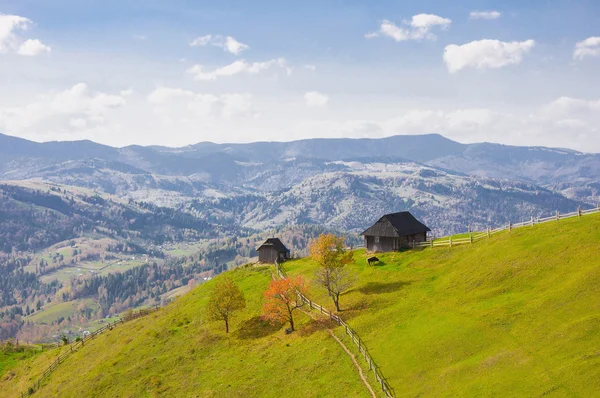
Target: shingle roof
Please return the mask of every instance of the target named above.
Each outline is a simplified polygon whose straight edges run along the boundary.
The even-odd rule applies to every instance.
[[[257,251],[264,247],[273,247],[280,253],[285,253],[290,251],[285,247],[285,245],[278,239],[280,238],[268,238],[261,246],[256,249]]]
[[[432,231],[429,228],[420,222],[408,211],[403,211],[384,215],[372,226],[363,232],[361,235],[388,237],[397,237]]]

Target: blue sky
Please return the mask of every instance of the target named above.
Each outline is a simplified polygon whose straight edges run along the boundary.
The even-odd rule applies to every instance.
[[[600,152],[600,1],[436,1],[402,2],[395,1],[213,2],[191,1],[0,1],[0,132],[40,141],[86,139],[117,146],[136,143],[180,146],[206,140],[220,142],[246,142],[260,140],[287,140],[312,137],[380,137],[395,134],[439,133],[462,142],[487,141],[519,145],[546,145]]]

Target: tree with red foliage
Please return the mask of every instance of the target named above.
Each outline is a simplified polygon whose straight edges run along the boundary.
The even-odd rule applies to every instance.
[[[297,294],[299,293],[304,294],[306,291],[306,284],[304,279],[300,277],[294,278],[286,278],[273,280],[264,294],[263,311],[264,316],[273,324],[285,322],[289,322],[291,331],[294,331],[294,320],[293,315],[294,311],[301,307],[304,303]]]

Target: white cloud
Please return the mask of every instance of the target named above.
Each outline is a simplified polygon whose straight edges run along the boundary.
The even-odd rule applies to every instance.
[[[414,16],[413,16],[410,22],[410,25],[415,28],[422,29],[428,29],[434,26],[448,27],[451,23],[450,19],[445,18],[432,14],[419,14]]]
[[[13,15],[0,14],[0,53],[5,53],[11,50],[18,48],[18,39],[14,32],[18,30],[25,31],[31,23],[31,20],[21,16]]]
[[[133,89],[131,88],[127,88],[129,89],[122,90],[118,93],[123,97],[126,97],[132,95],[133,93]]]
[[[564,119],[585,118],[590,114],[600,112],[600,100],[588,100],[564,96],[558,98],[542,108],[539,114],[548,119]]]
[[[304,97],[307,106],[312,107],[321,107],[325,106],[328,102],[330,98],[326,95],[315,91],[310,91],[305,94]]]
[[[378,31],[365,34],[365,38],[374,38],[380,36],[387,36],[398,42],[409,40],[419,40],[424,39],[435,40],[436,36],[431,31],[432,28],[437,26],[443,29],[447,29],[451,25],[451,20],[432,14],[419,14],[412,17],[410,21],[403,21],[400,27],[388,20],[383,20]]]
[[[18,50],[18,55],[30,56],[34,56],[39,54],[43,52],[50,53],[52,48],[43,44],[40,40],[36,39],[29,39],[22,43]]]
[[[236,40],[236,39],[231,36],[224,37],[220,35],[214,35],[209,34],[204,36],[198,37],[192,40],[189,44],[193,47],[203,46],[210,45],[222,48],[223,50],[232,54],[237,55],[243,51],[250,48],[249,46]]]
[[[480,69],[489,68],[500,68],[508,65],[519,64],[522,60],[524,55],[528,53],[535,45],[535,40],[528,40],[520,42],[504,42],[497,40],[484,39],[486,40],[473,41],[462,45],[451,44],[445,47],[444,56],[444,60],[450,72],[454,73],[464,68],[471,67]]]
[[[252,100],[252,95],[245,93],[239,93],[216,95],[212,94],[196,93],[192,91],[178,88],[163,87],[159,87],[149,94],[147,98],[148,102],[153,105],[156,113],[159,114],[163,123],[170,125],[176,123],[177,119],[183,117],[188,119],[192,117],[210,118],[219,117],[227,119],[237,117],[254,117],[258,115],[254,108]]]
[[[306,64],[305,63],[304,68],[309,70],[311,71],[315,71],[316,69],[316,65],[310,64]]]
[[[212,37],[213,36],[209,34],[204,36],[198,37],[192,40],[189,44],[192,47],[202,46],[206,46],[211,41]]]
[[[288,69],[286,69],[286,60],[283,58],[278,58],[267,61],[250,63],[245,60],[237,60],[229,64],[211,71],[206,71],[204,66],[199,64],[193,66],[186,71],[193,75],[195,80],[202,81],[208,81],[215,80],[220,77],[226,77],[236,75],[241,73],[256,74],[274,67],[285,68],[288,75],[292,72]]]
[[[481,131],[482,129],[491,126],[498,118],[498,114],[488,109],[472,108],[449,110],[413,110],[409,111],[403,115],[389,120],[384,123],[385,129],[391,133],[396,134],[417,134],[430,133],[453,134],[455,137],[458,133],[463,135]]]
[[[44,52],[48,53],[52,50],[50,47],[44,44],[38,39],[28,39],[24,41],[14,32],[21,31],[27,31],[32,23],[32,21],[27,18],[15,15],[0,14],[0,54],[15,51],[17,54],[25,56],[34,56]]]
[[[472,19],[485,19],[489,20],[492,19],[496,19],[500,17],[502,15],[501,12],[497,11],[493,10],[495,11],[473,11],[469,13],[469,18]]]
[[[600,56],[600,37],[590,37],[580,42],[576,43],[575,49],[573,55],[574,59],[580,60],[587,56]]]
[[[70,121],[70,125],[75,128],[78,129],[85,129],[88,125],[87,120],[84,118],[72,118]]]
[[[11,134],[29,134],[60,133],[67,131],[72,127],[80,129],[87,127],[96,127],[104,123],[105,116],[115,109],[125,106],[126,102],[123,96],[103,93],[91,93],[86,84],[78,83],[69,89],[52,95],[44,96],[24,106],[0,108],[0,128]]]
[[[249,46],[245,44],[239,42],[232,37],[228,35],[223,46],[225,50],[231,53],[236,55],[245,50],[249,48]]]

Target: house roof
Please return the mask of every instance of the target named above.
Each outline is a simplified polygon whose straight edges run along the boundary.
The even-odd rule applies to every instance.
[[[261,246],[256,249],[258,251],[264,248],[274,247],[279,253],[284,253],[289,252],[289,248],[288,250],[282,242],[281,242],[279,238],[268,238]]]
[[[432,230],[420,222],[408,211],[403,211],[384,215],[373,225],[362,233],[361,235],[388,237],[396,237],[428,232]]]

